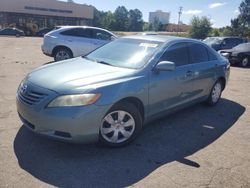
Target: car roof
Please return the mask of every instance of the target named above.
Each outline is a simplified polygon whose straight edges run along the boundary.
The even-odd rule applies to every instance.
[[[75,28],[83,28],[96,29],[105,31],[109,33],[115,37],[116,37],[116,35],[110,31],[102,28],[89,26],[62,26],[64,25],[60,26],[61,25],[54,27],[58,29],[56,30],[61,30]]]
[[[240,37],[236,37],[238,36],[232,37],[234,36],[231,36],[227,37],[206,37],[209,38],[217,38],[222,40],[225,39],[229,38],[229,39],[233,38],[232,39],[238,38],[236,39],[243,39]]]
[[[192,42],[196,42],[204,44],[203,42],[199,41],[200,40],[186,38],[173,36],[163,35],[134,35],[130,36],[126,36],[121,38],[134,39],[142,40],[155,41],[164,43],[168,43],[172,41],[179,41]]]

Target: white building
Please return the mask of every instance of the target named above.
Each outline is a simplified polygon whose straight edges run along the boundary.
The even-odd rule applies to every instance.
[[[170,19],[170,12],[164,12],[160,10],[158,10],[154,12],[150,12],[149,15],[149,23],[152,24],[153,24],[155,20],[160,20],[158,21],[162,24],[168,24]]]

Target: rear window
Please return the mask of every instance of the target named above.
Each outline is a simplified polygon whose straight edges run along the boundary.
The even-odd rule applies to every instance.
[[[190,57],[190,62],[193,63],[198,63],[210,61],[209,60],[207,49],[206,47],[200,44],[196,43],[189,43],[189,47]]]

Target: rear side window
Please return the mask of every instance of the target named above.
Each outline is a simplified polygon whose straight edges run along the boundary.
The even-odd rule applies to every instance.
[[[189,47],[190,57],[190,62],[193,63],[198,63],[205,62],[209,61],[208,53],[206,47],[200,44],[196,43],[189,43]]]
[[[166,52],[165,52],[161,58],[161,61],[170,61],[175,63],[177,67],[178,66],[187,65],[189,61],[188,51],[187,44],[183,42],[172,45],[168,48]]]
[[[91,29],[78,28],[74,28],[72,29],[71,29],[61,32],[62,35],[72,36],[79,37],[92,38],[93,36],[93,30]]]

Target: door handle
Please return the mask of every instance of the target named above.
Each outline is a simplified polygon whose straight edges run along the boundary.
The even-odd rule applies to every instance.
[[[191,77],[193,75],[193,71],[187,71],[186,73],[186,77]]]

